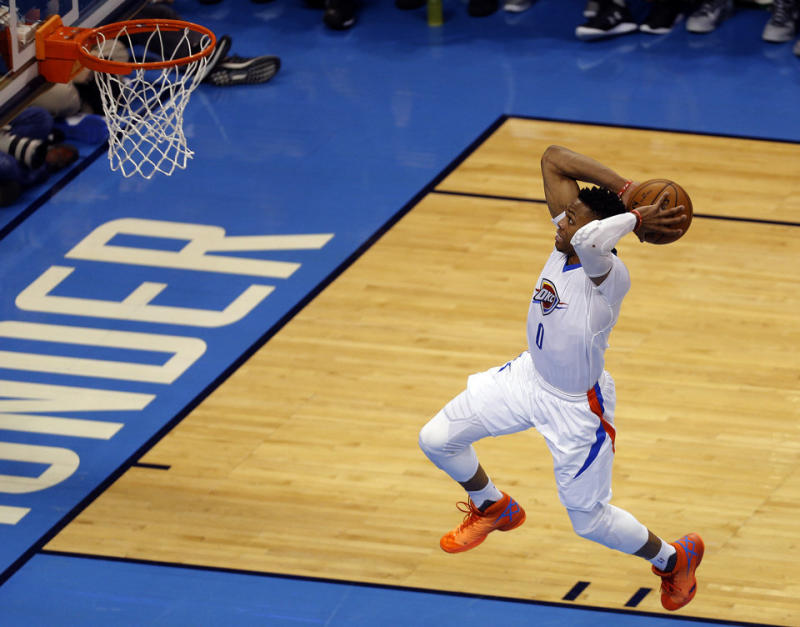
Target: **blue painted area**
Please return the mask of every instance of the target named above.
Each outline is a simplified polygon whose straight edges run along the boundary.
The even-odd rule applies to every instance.
[[[625,612],[611,612],[559,605],[548,605],[430,592],[174,567],[42,554],[36,556],[0,589],[0,605],[3,609],[3,624],[9,627],[35,624],[70,625],[261,625],[278,626],[325,625],[330,627],[419,626],[453,627],[490,624],[548,627],[637,627],[660,625],[666,627],[696,627],[731,624]]]
[[[4,474],[21,477],[39,477],[49,466],[41,463],[17,461],[5,459],[0,459],[0,476]]]
[[[0,429],[0,443],[66,448],[80,456],[80,466],[69,478],[51,488],[28,494],[0,494],[0,505],[31,508],[17,525],[1,525],[0,573],[24,555],[177,416],[374,235],[501,115],[519,115],[581,122],[800,141],[797,111],[800,61],[792,55],[791,45],[768,45],[759,38],[767,13],[745,9],[708,36],[693,36],[680,27],[664,38],[640,34],[588,45],[573,38],[583,0],[538,0],[528,12],[471,19],[461,1],[445,0],[445,26],[429,29],[424,11],[400,12],[389,2],[366,1],[355,28],[342,34],[325,29],[320,12],[305,8],[302,0],[279,0],[266,4],[229,0],[208,7],[191,0],[176,0],[175,6],[186,17],[233,36],[233,52],[241,55],[278,54],[284,63],[280,74],[267,85],[231,88],[199,87],[187,109],[185,130],[196,156],[186,171],[148,181],[120,178],[101,155],[0,242],[0,321],[16,321],[195,338],[205,343],[204,354],[172,384],[12,369],[0,360],[0,380],[147,394],[153,398],[142,411],[49,412],[60,417],[123,422],[124,426],[110,441]],[[297,262],[301,268],[285,279],[71,259],[64,256],[96,228],[120,217],[219,226],[230,236],[330,233],[335,236],[320,250],[225,253],[232,256]],[[75,268],[52,292],[56,296],[121,302],[144,282],[167,284],[151,304],[221,311],[250,285],[272,285],[275,291],[240,321],[219,327],[187,326],[182,318],[157,323],[20,310],[17,296],[53,265]],[[164,353],[0,338],[0,350],[155,364],[164,363]],[[112,239],[113,245],[178,251],[184,240],[125,234]],[[26,569],[1,589],[4,598],[25,595],[43,573]],[[46,190],[29,190],[17,206],[0,210],[0,229]],[[413,602],[390,595],[393,615]],[[163,607],[142,591],[142,608]],[[117,607],[103,598],[96,607]],[[68,576],[54,587],[71,585]],[[733,155],[746,163],[751,155]]]

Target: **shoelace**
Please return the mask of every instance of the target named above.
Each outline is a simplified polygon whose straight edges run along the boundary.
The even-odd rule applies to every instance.
[[[471,502],[456,502],[457,509],[465,514],[464,518],[458,529],[461,530],[470,525],[475,519],[483,517],[483,515],[477,507]]]
[[[772,22],[778,24],[790,24],[794,22],[796,18],[797,9],[795,9],[792,2],[773,2],[773,11]]]
[[[697,13],[709,17],[714,17],[715,14],[722,11],[725,4],[726,0],[705,0],[700,6],[697,11]]]

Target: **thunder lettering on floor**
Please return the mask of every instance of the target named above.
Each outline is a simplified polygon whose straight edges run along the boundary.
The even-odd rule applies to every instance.
[[[46,443],[49,436],[65,437],[76,442],[109,442],[124,429],[134,427],[136,411],[141,413],[169,391],[167,386],[160,395],[127,390],[133,382],[171,386],[205,355],[217,336],[199,337],[205,329],[216,329],[239,323],[276,290],[275,280],[289,280],[302,265],[294,261],[253,258],[255,253],[321,250],[334,234],[260,235],[230,236],[219,226],[123,217],[98,226],[65,255],[63,265],[51,265],[17,295],[14,305],[32,319],[0,321],[0,339],[9,350],[0,350],[0,369],[16,371],[15,378],[0,380],[0,430],[26,435],[23,442],[6,436],[0,443],[0,526],[21,525],[36,511],[36,498],[24,503],[25,497],[63,486],[85,462],[86,451],[103,451],[78,445],[68,446]],[[69,293],[74,281],[94,282],[85,262],[112,264],[173,271],[197,281],[197,273],[254,278],[222,308],[158,304],[157,298],[182,290],[181,282],[142,281],[121,299],[104,299]],[[96,378],[105,382],[101,386],[66,385],[25,380],[27,374]],[[143,325],[175,325],[193,331],[187,335],[124,328]],[[35,465],[40,474],[13,473],[24,464]],[[53,508],[51,526],[65,513],[63,506]],[[71,502],[78,503],[85,494],[72,488]],[[66,414],[95,412],[91,420]],[[148,246],[129,245],[138,238],[148,240]],[[115,320],[113,329],[97,327]]]

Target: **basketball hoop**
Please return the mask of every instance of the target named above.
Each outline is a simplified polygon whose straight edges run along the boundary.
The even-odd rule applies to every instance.
[[[65,27],[58,16],[52,16],[36,32],[36,54],[41,75],[50,82],[67,82],[85,67],[94,72],[94,79],[100,91],[105,117],[109,130],[108,156],[112,170],[118,170],[126,177],[138,174],[149,180],[157,171],[170,176],[176,168],[184,169],[193,152],[188,148],[183,129],[183,114],[192,92],[204,78],[210,55],[217,43],[214,34],[204,26],[178,20],[132,20],[89,29]]]

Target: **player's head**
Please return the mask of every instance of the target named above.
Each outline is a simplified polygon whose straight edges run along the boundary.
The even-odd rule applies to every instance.
[[[594,187],[590,188],[583,188],[579,190],[578,198],[583,204],[587,206],[594,215],[594,219],[602,219],[625,212],[625,206],[617,194],[607,189],[599,187]]]
[[[570,241],[576,231],[586,224],[594,220],[600,220],[626,211],[624,204],[615,193],[600,187],[581,188],[577,197],[566,209],[564,218],[558,224],[558,229],[556,241],[556,247],[559,251],[571,255],[575,253]]]

